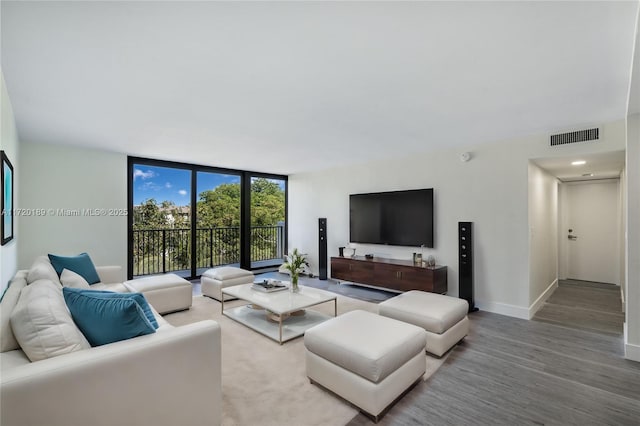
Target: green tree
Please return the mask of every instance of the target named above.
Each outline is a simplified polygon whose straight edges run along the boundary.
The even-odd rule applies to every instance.
[[[272,227],[285,220],[285,196],[284,192],[280,187],[277,182],[264,178],[257,178],[252,180],[251,189],[251,223],[252,227],[251,234],[251,243],[252,259],[257,259],[274,258],[278,256],[278,241],[279,237]]]
[[[134,234],[134,247],[138,247],[134,260],[138,265],[166,265],[168,270],[188,269],[190,265],[191,236],[190,225],[190,210],[188,206],[176,206],[173,202],[166,200],[159,203],[154,199],[149,199],[140,205],[134,207],[134,229],[146,232]],[[241,187],[239,183],[222,184],[211,190],[204,191],[199,194],[196,209],[197,217],[196,264],[200,267],[239,262],[240,233]],[[252,179],[251,190],[251,226],[264,228],[252,228],[252,258],[278,257],[278,240],[283,239],[275,235],[271,227],[285,220],[285,194],[277,182],[263,178]],[[161,272],[158,269],[147,273]]]
[[[211,190],[200,192],[197,207],[198,228],[230,227],[240,227],[241,188],[239,183],[222,184]],[[256,226],[272,226],[285,219],[285,196],[284,192],[277,183],[265,178],[257,178],[252,181],[251,190],[251,225]]]
[[[285,220],[285,193],[276,182],[265,178],[257,178],[252,181],[251,188],[252,192],[251,197],[251,224],[254,226],[271,226],[275,225],[279,222]]]
[[[240,184],[221,184],[214,189],[201,192],[199,195],[199,200],[197,204],[197,223],[199,228],[232,227],[238,227],[240,224]]]
[[[139,231],[135,233],[133,238],[134,256],[134,265],[140,270],[150,273],[161,272],[161,265],[165,265],[168,270],[174,270],[187,269],[190,264],[190,224],[188,208],[176,206],[173,202],[165,200],[158,204],[154,198],[145,200],[140,206],[134,206],[134,230]]]
[[[140,205],[134,207],[134,229],[144,229],[163,228],[166,222],[163,215],[161,214],[160,209],[155,199],[151,198],[146,200]]]
[[[138,230],[149,229],[189,228],[190,221],[189,218],[189,211],[188,207],[177,207],[172,201],[164,200],[159,206],[155,199],[151,198],[146,200],[140,206],[134,206],[134,229]]]

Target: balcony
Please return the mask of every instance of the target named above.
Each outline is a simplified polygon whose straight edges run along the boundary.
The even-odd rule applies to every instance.
[[[171,272],[186,277],[191,276],[191,229],[187,228],[178,229],[174,228],[167,229],[155,229],[133,230],[133,273],[134,277]],[[201,275],[206,269],[223,265],[240,265],[240,227],[226,227],[224,228],[196,228],[195,252],[196,258],[196,274]],[[276,265],[284,259],[284,225],[276,226],[259,226],[251,227],[251,259],[253,267]]]

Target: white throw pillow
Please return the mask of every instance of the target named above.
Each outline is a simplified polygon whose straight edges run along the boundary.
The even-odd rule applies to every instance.
[[[90,286],[86,280],[80,275],[74,272],[67,269],[63,269],[60,278],[61,283],[63,287],[79,288],[86,289],[90,289]]]
[[[22,289],[19,300],[11,315],[11,326],[14,334],[23,351],[32,362],[90,348],[89,343],[74,323],[63,297],[61,287],[56,283],[46,280],[38,280]]]
[[[16,277],[12,280],[3,297],[0,308],[0,352],[5,352],[17,349],[19,349],[19,345],[16,340],[10,325],[10,316],[19,299],[22,289],[26,287],[26,273],[19,272]]]
[[[36,281],[41,280],[49,280],[55,283],[60,283],[59,277],[56,272],[47,256],[39,256],[34,262],[31,267],[28,273],[27,278],[27,284],[31,284]]]

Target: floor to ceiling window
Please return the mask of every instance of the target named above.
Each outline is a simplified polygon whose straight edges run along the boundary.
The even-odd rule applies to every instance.
[[[191,271],[191,195],[191,172],[185,169],[153,166],[148,164],[134,164],[132,172],[133,188],[133,207],[128,211],[133,213],[132,217],[133,221],[130,232],[132,237],[132,249],[128,255],[133,268],[132,275],[137,276],[177,271]]]
[[[215,266],[240,263],[241,234],[240,230],[241,192],[241,176],[198,171],[196,175],[197,196],[196,207],[196,247],[197,259],[196,263],[197,275],[201,275],[205,270]]]
[[[129,157],[129,255],[128,276],[132,277],[173,272],[187,278],[195,278],[209,268],[222,265],[236,265],[250,270],[279,265],[286,252],[286,202],[287,176],[272,175]]]
[[[250,205],[251,219],[251,264],[252,268],[267,266],[272,266],[277,263],[277,259],[282,259],[284,255],[285,227],[285,202],[286,180],[264,177],[252,176],[251,181],[251,201]]]

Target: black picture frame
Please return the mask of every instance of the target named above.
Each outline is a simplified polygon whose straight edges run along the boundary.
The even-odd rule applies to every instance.
[[[2,219],[0,225],[1,245],[4,245],[11,241],[14,237],[14,217],[13,213],[14,209],[14,171],[13,166],[4,151],[0,151],[1,163],[1,182],[2,190],[1,207]]]

